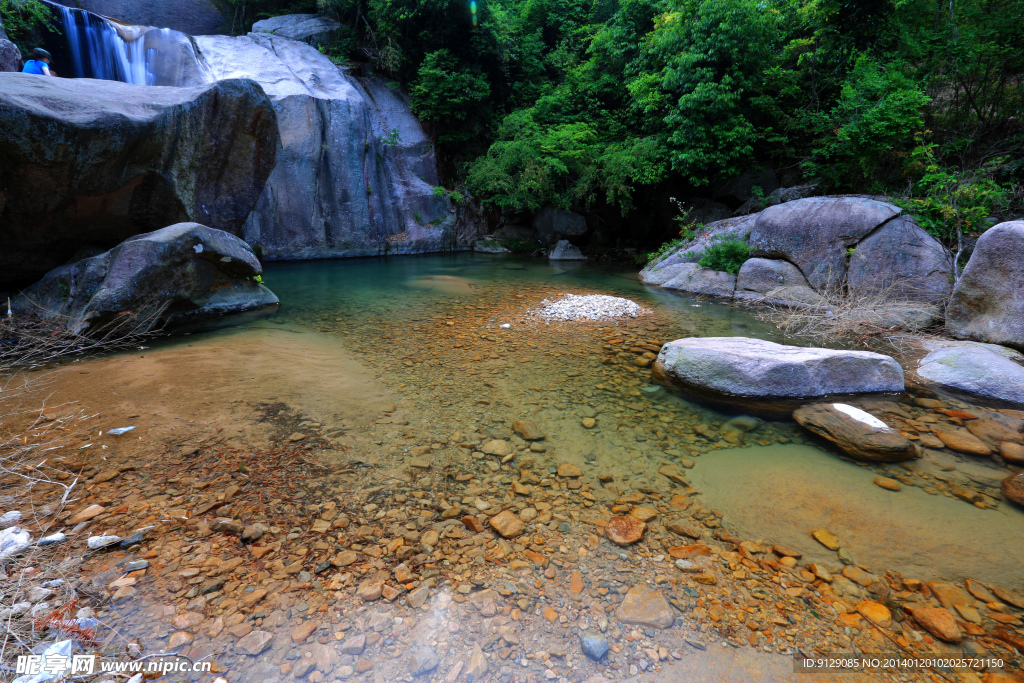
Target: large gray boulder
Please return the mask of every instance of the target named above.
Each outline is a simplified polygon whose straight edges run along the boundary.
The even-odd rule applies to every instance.
[[[252,26],[252,33],[268,33],[273,35],[307,43],[314,46],[327,45],[330,41],[332,33],[341,27],[340,23],[335,20],[321,14],[290,14],[275,17],[255,22]]]
[[[980,237],[946,308],[946,329],[954,337],[1005,345],[1024,350],[1024,220],[1001,223],[991,228]]]
[[[16,298],[13,304],[17,314],[66,317],[69,329],[77,333],[102,331],[113,321],[129,314],[141,322],[163,307],[158,319],[152,319],[173,328],[212,320],[226,315],[275,308],[279,302],[272,292],[256,280],[262,273],[261,265],[245,242],[231,234],[195,223],[181,223],[153,232],[131,237],[110,251],[55,269]]]
[[[952,289],[952,260],[948,251],[935,239],[908,217],[899,216],[887,222],[858,243],[850,258],[848,280],[850,295],[856,297],[879,294],[892,298],[938,303],[948,297]]]
[[[806,279],[797,267],[786,261],[774,259],[751,258],[744,263],[737,276],[735,298],[741,300],[793,307],[813,305],[823,302],[823,298],[810,287]]]
[[[660,272],[672,274],[670,279],[660,283],[663,288],[693,294],[700,294],[728,298],[732,297],[736,288],[737,276],[732,274],[703,267],[696,263],[684,263],[666,268]]]
[[[274,104],[281,133],[281,148],[277,164],[240,234],[265,259],[300,259],[440,251],[463,245],[467,248],[473,241],[456,231],[453,206],[445,194],[433,192],[439,181],[433,149],[420,123],[410,111],[408,99],[381,78],[358,79],[338,67],[316,49],[304,43],[265,33],[238,37],[202,36],[188,40],[187,48],[196,50],[192,59],[208,68],[205,73],[215,80],[250,78],[259,83]]]
[[[928,353],[918,362],[916,373],[924,381],[951,393],[978,399],[1024,405],[1024,354],[998,345],[973,342],[959,342],[939,340],[929,340],[921,344]]]
[[[160,88],[84,79],[58,79],[0,72],[0,245],[0,286],[27,282],[68,261],[81,247],[94,246],[108,250],[132,235],[152,231],[174,222],[199,221],[212,227],[240,233],[274,166],[279,142],[273,105],[258,84],[250,80],[231,79],[192,88]]]
[[[787,260],[798,267],[816,291],[838,285],[846,278],[846,265],[847,251],[879,226],[900,214],[901,210],[896,206],[869,198],[857,197],[814,197],[800,199],[770,207],[758,214],[749,242],[753,256]]]
[[[219,9],[215,0],[147,0],[143,2],[136,0],[55,0],[56,4],[82,9],[132,25],[166,28],[194,35],[209,35],[230,31],[229,23]]]
[[[743,337],[681,338],[662,347],[651,374],[655,380],[712,405],[736,407],[774,417],[788,417],[795,407],[820,398],[858,394],[902,392],[905,388],[902,367],[891,357],[869,352],[797,347]]]
[[[0,72],[19,72],[22,67],[22,57],[20,51],[14,43],[7,39],[2,34],[2,27],[0,27]]]

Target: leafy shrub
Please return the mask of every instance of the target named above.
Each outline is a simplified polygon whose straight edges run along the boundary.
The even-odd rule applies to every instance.
[[[750,258],[748,245],[734,236],[720,236],[713,239],[711,244],[702,254],[698,262],[700,266],[722,272],[726,272],[735,275],[746,261]]]
[[[43,3],[38,0],[0,0],[0,22],[9,39],[18,45],[26,59],[32,46],[24,42],[32,31],[39,29],[53,30],[56,28],[52,21],[49,8]]]

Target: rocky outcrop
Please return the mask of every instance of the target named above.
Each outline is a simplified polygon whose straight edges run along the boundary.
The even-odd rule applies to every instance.
[[[251,78],[261,85],[273,102],[282,136],[279,160],[240,235],[265,259],[297,259],[440,251],[473,241],[456,233],[454,211],[446,195],[433,193],[438,178],[431,144],[402,94],[380,79],[356,79],[309,45],[275,35],[254,33],[243,37],[205,36],[193,38],[196,61],[208,66],[211,79]]]
[[[978,240],[946,309],[946,329],[954,337],[1005,345],[1024,350],[1024,220],[1001,223],[989,229]]]
[[[949,392],[977,399],[1005,402],[1024,406],[1024,354],[994,344],[932,340],[921,343],[928,352],[918,363],[915,373],[927,383],[933,384]]]
[[[727,239],[736,239],[746,241],[753,227],[756,216],[745,216],[721,220],[704,227],[701,233],[690,242],[648,264],[640,273],[640,279],[645,284],[661,286],[668,289],[678,289],[686,291],[680,287],[691,281],[701,285],[701,278],[685,277],[670,285],[666,284],[670,282],[678,276],[693,273],[694,268],[683,268],[683,264],[696,264],[707,250],[716,240]],[[732,296],[727,291],[717,296]]]
[[[721,272],[702,267],[696,263],[683,263],[670,270],[671,278],[661,284],[662,288],[677,290],[697,294],[704,294],[728,298],[732,296],[736,288],[737,276],[726,272]]]
[[[25,283],[64,263],[86,245],[109,249],[131,236],[165,227],[169,222],[194,221],[239,234],[275,164],[278,142],[276,118],[271,102],[254,81],[232,79],[193,88],[151,88],[109,81],[43,78],[20,74],[0,74],[0,244],[0,285]]]
[[[919,454],[913,443],[899,432],[872,415],[856,407],[841,403],[829,404],[822,403],[800,407],[792,413],[793,419],[807,430],[830,442],[844,452],[858,459],[873,462],[897,462],[917,458]]]
[[[194,223],[181,223],[153,232],[132,237],[110,251],[55,269],[16,298],[13,304],[18,314],[34,314],[44,317],[61,316],[67,318],[69,328],[78,333],[102,330],[121,316],[129,315],[140,322],[160,310],[158,321],[172,328],[204,322],[227,315],[273,308],[279,303],[277,297],[255,279],[263,273],[260,264],[246,243],[231,234]]]
[[[883,293],[898,298],[926,302],[940,302],[948,296],[952,288],[952,261],[948,250],[907,216],[898,216],[890,221],[858,243],[850,258],[848,282],[850,296],[858,297]]]
[[[798,268],[789,262],[775,259],[751,258],[744,263],[737,276],[735,298],[742,300],[764,302],[772,305],[791,306],[795,307],[816,304],[822,302],[822,297],[814,291]]]
[[[291,14],[274,17],[256,22],[252,25],[252,33],[268,33],[277,36],[307,43],[315,47],[326,45],[330,42],[332,33],[342,27],[337,21],[321,14]]]
[[[541,210],[534,220],[534,226],[537,234],[544,243],[552,245],[568,237],[578,237],[586,234],[588,227],[584,216],[574,212],[547,207]]]
[[[552,261],[581,261],[586,260],[586,256],[582,253],[578,247],[566,240],[559,240],[551,250],[548,257]]]
[[[768,208],[758,214],[749,242],[753,256],[784,259],[797,266],[817,291],[833,286],[845,280],[847,251],[879,226],[902,212],[898,207],[872,199],[856,197],[816,197],[796,200]]]
[[[796,347],[742,337],[708,337],[675,340],[663,346],[653,368],[652,376],[655,380],[712,405],[737,406],[763,415],[788,417],[794,408],[811,401],[827,397],[869,393],[900,392],[904,389],[903,370],[891,357],[869,352]]]
[[[213,0],[149,0],[142,2],[135,0],[55,0],[56,4],[82,9],[132,25],[162,27],[193,35],[210,35],[229,31],[230,27]]]
[[[17,72],[21,71],[22,65],[22,59],[20,51],[14,43],[7,39],[2,34],[2,27],[0,27],[0,72]]]

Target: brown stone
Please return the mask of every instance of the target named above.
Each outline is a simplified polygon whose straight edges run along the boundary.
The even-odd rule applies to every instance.
[[[710,548],[703,544],[692,544],[688,546],[676,546],[668,548],[669,555],[675,559],[691,559],[700,556],[710,556],[711,552]]]
[[[1011,475],[1002,481],[1001,488],[1002,494],[1008,499],[1020,505],[1024,505],[1024,471]]]
[[[462,516],[462,521],[466,528],[475,533],[479,533],[483,531],[484,527],[480,521],[475,517],[471,515]]]
[[[503,457],[513,453],[512,445],[508,441],[502,440],[491,440],[483,445],[481,448],[481,452],[488,455],[493,455]]]
[[[616,618],[623,623],[645,626],[661,629],[669,628],[674,624],[675,616],[669,603],[662,593],[655,588],[647,584],[639,584],[630,588],[615,614]]]
[[[376,600],[382,596],[383,586],[383,581],[368,580],[361,583],[358,588],[356,593],[356,597],[364,601],[368,602]]]
[[[635,543],[641,539],[646,529],[646,524],[637,518],[630,515],[624,515],[611,518],[608,523],[605,530],[607,537],[614,543],[621,546],[626,546]]]
[[[997,444],[1003,441],[1008,441],[1020,443],[1024,443],[1024,434],[1001,423],[991,419],[982,418],[971,420],[965,423],[965,427],[975,436],[988,443]]]
[[[970,606],[974,606],[974,599],[964,590],[957,586],[950,583],[938,581],[933,581],[926,584],[932,593],[942,606],[948,608],[953,608],[957,605]]]
[[[505,538],[513,538],[522,534],[527,525],[515,514],[509,510],[505,510],[490,518],[489,523],[492,528]]]
[[[193,638],[192,634],[186,631],[177,631],[170,636],[168,643],[168,649],[174,649],[179,648],[192,642]]]
[[[970,594],[977,599],[985,603],[996,602],[996,598],[992,594],[984,585],[977,581],[972,579],[965,579],[965,587]]]
[[[778,545],[773,545],[772,550],[775,554],[781,557],[791,557],[799,559],[803,556],[801,552],[789,547]]]
[[[862,586],[868,586],[878,581],[878,577],[853,565],[848,565],[843,568],[842,573],[844,577]]]
[[[856,606],[857,612],[870,622],[879,627],[886,628],[890,626],[892,622],[892,616],[890,610],[882,604],[871,601],[861,601]]]
[[[919,608],[907,606],[907,611],[920,626],[934,636],[946,642],[958,643],[963,639],[963,635],[952,612],[944,608],[923,607]]]
[[[253,656],[257,655],[269,647],[274,638],[270,632],[264,631],[253,631],[240,639],[236,645],[236,649],[248,655]]]
[[[87,507],[76,514],[72,518],[68,520],[68,525],[75,525],[93,518],[104,512],[105,508],[103,506],[94,504]]]
[[[933,432],[948,448],[963,453],[972,455],[985,456],[989,455],[993,452],[991,448],[971,433],[964,431],[958,431],[954,432],[937,430]]]
[[[666,464],[659,468],[658,472],[672,481],[683,486],[687,486],[688,484],[683,472],[677,465],[671,464]]]
[[[999,599],[1019,609],[1024,609],[1024,593],[1014,590],[1004,589],[998,586],[993,586],[992,590]]]
[[[582,426],[587,429],[593,429],[597,423],[595,419],[590,417],[584,417],[581,422]]]
[[[570,463],[564,463],[558,466],[557,473],[558,476],[563,478],[578,477],[582,476],[582,471],[576,466]]]
[[[879,487],[892,491],[900,491],[901,487],[900,483],[893,479],[885,477],[877,477],[872,481]]]
[[[516,420],[511,425],[512,430],[523,439],[529,441],[544,439],[544,433],[536,423],[526,420]]]
[[[812,537],[828,549],[834,551],[839,549],[840,545],[839,540],[832,534],[826,530],[820,529],[812,532]]]
[[[570,592],[574,595],[579,595],[582,591],[584,587],[582,576],[579,572],[573,572],[570,577]]]
[[[1020,466],[1024,466],[1024,445],[1007,441],[1000,443],[1000,455],[1004,461],[1010,464]]]
[[[1019,652],[1024,652],[1024,635],[1002,626],[994,629],[989,633],[990,636],[1007,644],[1014,648]]]
[[[317,629],[317,624],[311,621],[307,621],[299,625],[292,630],[290,636],[292,640],[295,644],[301,644]]]
[[[683,520],[674,520],[665,526],[669,529],[669,530],[679,535],[686,536],[693,539],[697,539],[701,538],[701,532],[692,525]]]
[[[358,554],[354,551],[350,550],[346,550],[334,557],[331,561],[332,565],[336,567],[343,567],[348,566],[354,563],[358,560]]]
[[[657,517],[657,512],[651,508],[639,506],[631,510],[630,514],[643,522],[648,522]]]
[[[796,409],[792,416],[802,427],[827,440],[854,458],[874,462],[896,462],[908,460],[918,457],[918,452],[913,443],[898,431],[890,427],[875,427],[856,419],[836,408],[834,404],[812,404]]]

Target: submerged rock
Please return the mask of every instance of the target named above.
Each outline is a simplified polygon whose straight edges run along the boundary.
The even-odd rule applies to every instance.
[[[695,263],[679,264],[673,271],[674,275],[669,279],[660,284],[663,288],[697,294],[703,294],[727,298],[731,298],[736,288],[737,276],[732,274],[703,267]]]
[[[274,307],[279,301],[272,292],[254,279],[261,275],[262,268],[250,249],[242,240],[225,232],[194,223],[181,223],[153,232],[130,238],[110,251],[51,271],[39,282],[26,289],[13,303],[17,312],[36,312],[44,317],[61,316],[68,318],[70,328],[77,333],[102,329],[125,315],[131,315],[142,323],[147,315],[153,316],[152,323],[163,322],[172,327],[205,321],[226,315]]]
[[[638,584],[628,590],[624,599],[616,611],[615,615],[621,622],[661,629],[668,628],[674,624],[675,615],[669,602],[659,590],[647,584]]]
[[[933,384],[953,393],[1024,406],[1024,354],[998,345],[973,342],[961,342],[932,340],[921,343],[928,352],[918,363],[916,374],[927,383]]]
[[[1006,498],[1020,505],[1024,506],[1024,472],[1009,476],[1002,482],[1001,491]]]
[[[831,396],[904,391],[903,368],[891,357],[869,352],[797,347],[743,337],[709,337],[674,340],[662,347],[652,373],[654,379],[711,404],[742,407],[750,411],[767,415],[787,417],[794,408],[815,399]]]
[[[1024,351],[1024,221],[1012,221],[998,224],[988,230],[980,237],[946,308],[946,329],[954,337],[1005,345]]]
[[[793,419],[806,429],[832,443],[846,453],[858,459],[875,462],[897,462],[915,458],[919,455],[913,443],[899,432],[863,410],[844,404],[815,404],[801,407],[792,413]]]
[[[278,139],[277,118],[267,94],[252,80],[228,79],[196,87],[158,88],[91,79],[29,78],[20,74],[0,74],[0,186],[3,190],[3,220],[0,229],[0,284],[28,282],[73,259],[84,246],[108,250],[129,237],[183,221],[195,221],[231,232],[239,233],[276,162]]]

